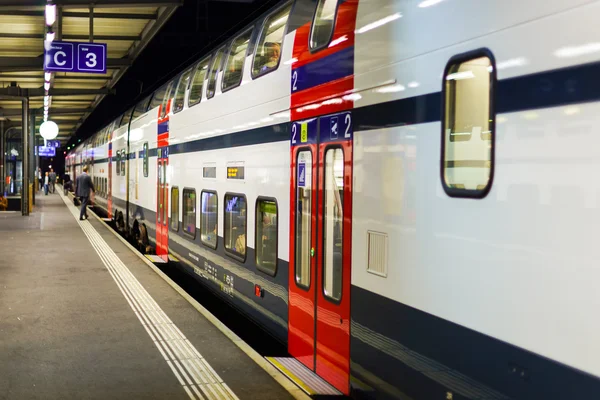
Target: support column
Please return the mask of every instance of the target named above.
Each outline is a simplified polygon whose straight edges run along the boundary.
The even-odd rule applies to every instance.
[[[6,161],[5,154],[6,150],[5,139],[5,122],[3,119],[0,123],[0,178],[1,176],[0,185],[0,193],[4,194],[5,190],[5,182],[6,176],[5,165]]]
[[[37,172],[36,174],[37,169],[35,159],[36,161],[35,152],[35,130],[36,126],[35,121],[35,110],[31,110],[30,123],[29,143],[30,143],[29,149],[30,159],[30,169],[29,167],[30,175],[30,182],[33,183],[32,198],[34,206],[35,204],[35,196],[37,189],[37,178],[36,180]]]
[[[25,96],[22,100],[22,136],[23,140],[22,142],[23,156],[22,173],[23,181],[21,194],[22,216],[29,216],[29,184],[30,180],[29,167],[30,160],[29,151],[29,99]]]

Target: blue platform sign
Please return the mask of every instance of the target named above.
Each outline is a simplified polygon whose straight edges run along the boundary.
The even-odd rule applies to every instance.
[[[60,42],[54,41],[45,47],[44,58],[44,71],[53,72],[70,72],[93,73],[106,73],[107,48],[107,44],[94,43]]]
[[[58,140],[47,140],[46,143],[46,147],[60,148],[60,141]]]
[[[50,147],[38,146],[38,155],[41,157],[55,157],[55,149],[54,147]]]

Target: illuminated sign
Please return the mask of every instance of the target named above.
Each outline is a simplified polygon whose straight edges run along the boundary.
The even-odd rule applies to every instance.
[[[38,155],[42,157],[54,157],[55,155],[55,149],[54,147],[50,147],[38,146]]]
[[[234,166],[230,167],[227,167],[227,179],[244,179],[245,167],[243,166]]]

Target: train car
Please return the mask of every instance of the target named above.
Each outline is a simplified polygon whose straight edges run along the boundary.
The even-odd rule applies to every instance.
[[[287,343],[291,358],[268,359],[310,393],[340,393],[370,399],[588,399],[600,395],[596,308],[600,298],[594,285],[600,279],[594,233],[600,225],[600,184],[593,174],[600,163],[600,136],[594,134],[600,109],[600,32],[596,21],[600,13],[600,1],[582,0],[479,1],[467,0],[299,0],[281,3],[185,68],[120,118],[108,140],[108,210],[121,226],[152,246],[160,259],[171,260],[266,329],[275,338]],[[79,146],[67,156],[74,176],[85,159],[86,146]]]

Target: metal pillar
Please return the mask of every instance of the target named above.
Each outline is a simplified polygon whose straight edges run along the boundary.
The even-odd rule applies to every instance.
[[[26,97],[22,97],[22,136],[23,140],[22,143],[23,155],[22,174],[23,180],[21,196],[22,214],[24,216],[29,216],[29,190],[30,176],[29,171],[30,157],[29,150],[30,146],[29,131],[29,99]]]
[[[0,193],[4,194],[5,190],[5,178],[6,180],[5,163],[6,163],[5,158],[6,147],[5,142],[5,122],[3,119],[0,123],[0,178],[1,176],[0,185]]]
[[[30,160],[30,166],[29,170],[30,174],[30,180],[33,184],[32,197],[33,204],[35,205],[35,196],[38,186],[36,177],[37,175],[37,171],[35,159],[35,126],[36,128],[35,119],[35,110],[31,111],[30,124],[30,144],[29,148]]]

